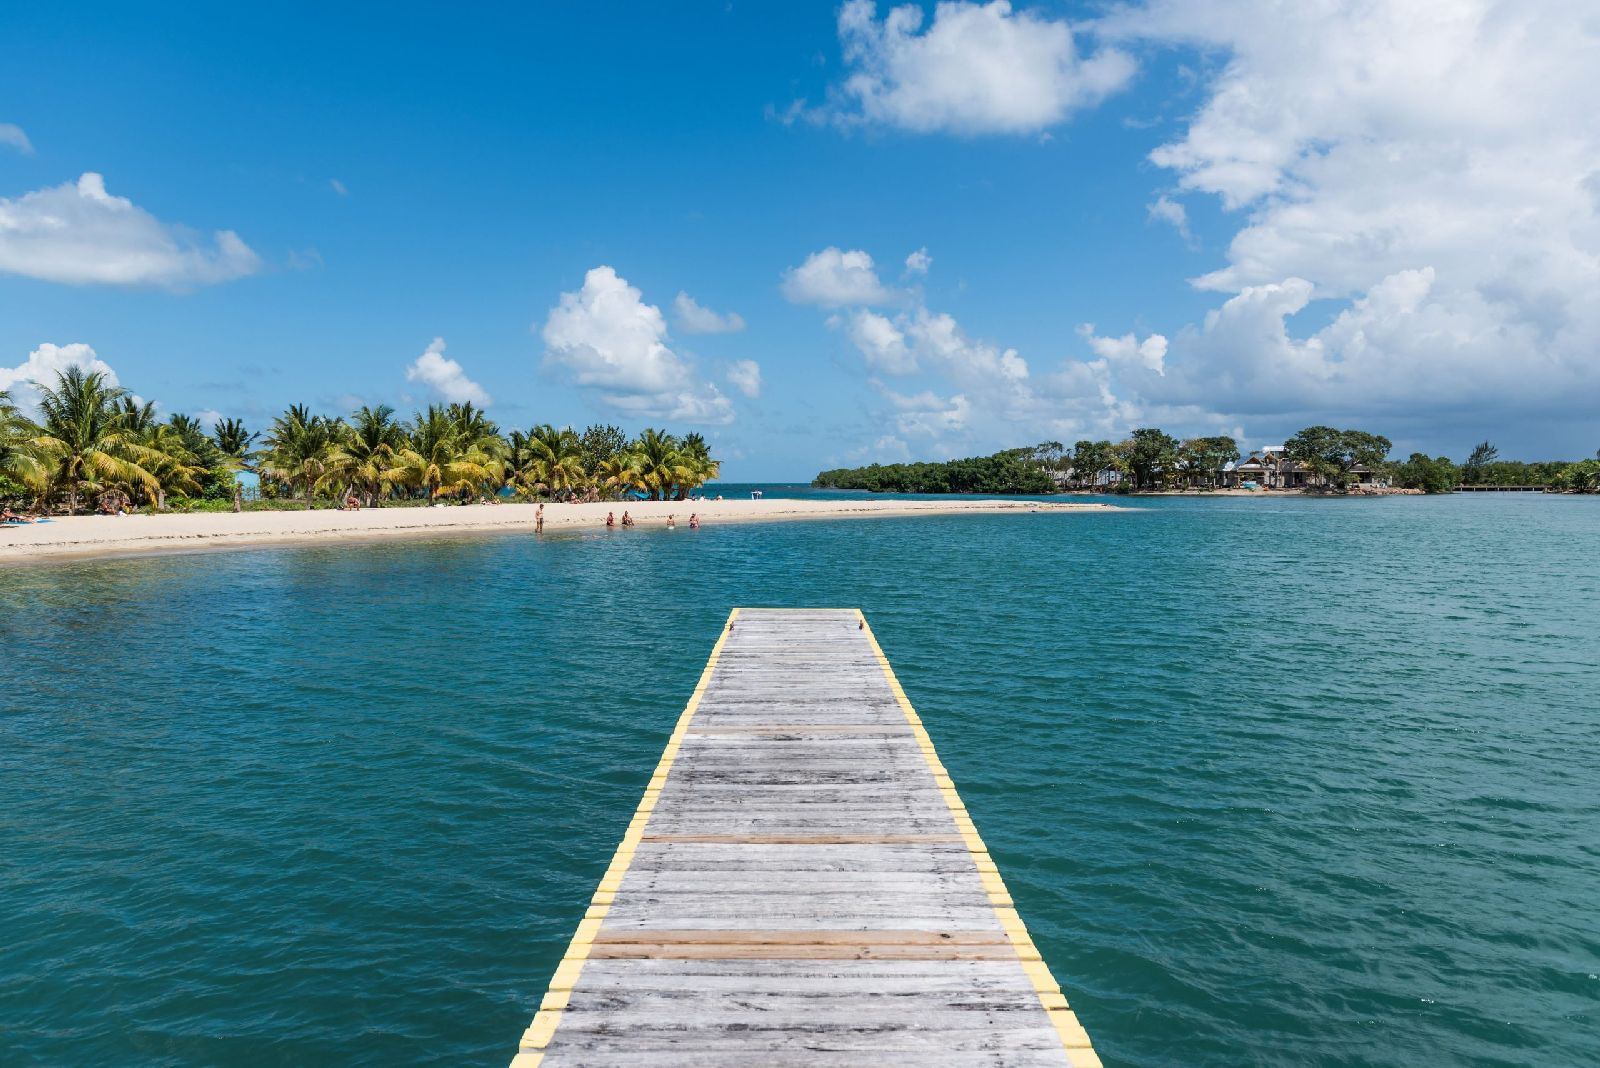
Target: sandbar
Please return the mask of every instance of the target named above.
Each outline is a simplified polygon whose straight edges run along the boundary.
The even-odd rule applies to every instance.
[[[534,531],[536,506],[530,502],[419,507],[394,507],[345,511],[331,509],[111,516],[76,516],[0,529],[0,565],[32,561],[289,544],[334,544],[353,539],[401,539],[460,533]],[[863,500],[744,499],[661,502],[546,503],[545,534],[603,528],[606,512],[630,512],[641,530],[665,528],[670,515],[686,531],[690,514],[697,513],[708,528],[717,524],[787,520],[876,518],[1009,513],[1101,513],[1119,510],[1108,504],[1049,501],[982,500],[903,500],[890,498]]]

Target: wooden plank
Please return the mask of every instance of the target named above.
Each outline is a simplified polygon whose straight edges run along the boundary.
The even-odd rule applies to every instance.
[[[769,945],[821,944],[932,945],[1010,945],[1003,936],[985,932],[915,930],[851,931],[816,930],[731,930],[719,931],[697,930],[654,930],[647,933],[610,931],[596,934],[594,944],[631,944],[644,942],[665,944],[684,943],[735,943]]]
[[[711,834],[643,835],[640,841],[709,844],[781,844],[796,845],[891,844],[959,844],[964,841],[959,834],[896,834],[768,835],[721,835]]]
[[[928,737],[863,618],[854,610],[740,610],[732,613],[624,839],[521,1045],[516,1068],[558,1068],[598,1064],[660,1068],[733,1065],[1042,1065],[1091,1067],[1097,1063],[1085,1033],[1043,964]]]

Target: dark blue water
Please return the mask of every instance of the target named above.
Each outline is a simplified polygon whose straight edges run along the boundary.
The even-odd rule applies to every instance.
[[[788,523],[534,538],[512,535],[147,558],[0,570],[0,1064],[504,1065],[604,867],[731,605],[861,605],[939,746],[1039,945],[1109,1065],[1589,1065],[1600,1055],[1600,500],[1519,496],[1341,501],[1189,499],[1142,502],[1130,513]]]

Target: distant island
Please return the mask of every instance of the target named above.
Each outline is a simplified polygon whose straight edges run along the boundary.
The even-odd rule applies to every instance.
[[[1029,495],[1058,493],[1061,487],[1052,475],[1052,469],[1042,462],[1035,449],[1020,448],[1001,451],[989,456],[938,462],[902,463],[830,470],[819,473],[812,483],[816,487],[892,493]]]
[[[1448,458],[1415,453],[1402,462],[1389,459],[1392,443],[1387,437],[1361,430],[1316,426],[1302,429],[1283,443],[1243,454],[1231,436],[1178,439],[1157,428],[1139,428],[1121,442],[1082,440],[1069,450],[1059,441],[1005,450],[990,455],[945,461],[881,464],[821,471],[812,482],[814,487],[888,493],[1037,495],[1067,492],[1133,493],[1297,491],[1311,493],[1450,493],[1461,489],[1518,488],[1571,493],[1600,493],[1600,451],[1594,459],[1543,462],[1501,461],[1495,445],[1482,441],[1460,465]]]

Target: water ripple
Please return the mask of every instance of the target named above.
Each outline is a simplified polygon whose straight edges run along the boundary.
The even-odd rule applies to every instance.
[[[8,571],[0,588],[0,880],[8,939],[0,964],[0,1060],[8,1064],[502,1064],[542,992],[731,605],[861,605],[933,735],[1038,942],[1110,1066],[1225,1065],[1600,1064],[1600,940],[1593,921],[1600,866],[1597,747],[1600,502],[1533,497],[1352,502],[1162,501],[1115,517],[1012,516],[710,528],[698,532],[463,539],[84,563]]]

